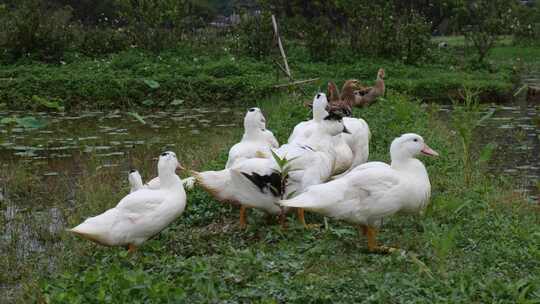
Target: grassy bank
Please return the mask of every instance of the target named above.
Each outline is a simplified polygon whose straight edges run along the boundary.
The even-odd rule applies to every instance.
[[[431,204],[424,215],[415,217],[396,217],[386,220],[380,235],[381,242],[403,248],[406,252],[386,255],[368,254],[365,239],[357,234],[355,229],[340,222],[329,221],[329,229],[304,230],[291,215],[288,230],[282,231],[277,224],[266,224],[263,214],[250,212],[248,230],[240,231],[237,227],[237,209],[217,203],[205,193],[198,189],[188,193],[188,206],[185,214],[159,235],[145,244],[134,256],[128,256],[122,248],[103,248],[63,233],[48,237],[62,245],[60,249],[52,249],[44,256],[57,262],[55,269],[22,272],[24,301],[34,300],[58,303],[139,302],[222,302],[289,303],[366,302],[373,303],[404,302],[499,303],[509,302],[532,303],[540,296],[540,242],[538,209],[523,203],[523,199],[509,191],[503,182],[495,177],[486,175],[481,167],[472,168],[472,183],[464,184],[462,153],[459,138],[440,122],[432,108],[392,91],[386,99],[365,110],[355,110],[355,116],[366,118],[372,131],[370,160],[388,160],[388,146],[393,138],[404,132],[415,132],[423,135],[427,143],[442,155],[436,159],[423,159],[428,169],[433,189]],[[92,162],[82,162],[82,173],[71,191],[50,191],[35,183],[23,183],[24,176],[32,175],[21,166],[10,168],[14,176],[6,179],[6,188],[21,189],[8,198],[18,205],[42,196],[44,200],[63,201],[73,192],[73,207],[65,211],[68,226],[72,226],[88,216],[98,213],[111,206],[128,191],[125,179],[119,168],[105,171],[92,170]],[[269,128],[273,130],[281,142],[285,141],[294,125],[308,116],[307,112],[296,100],[286,96],[276,96],[257,103],[266,114]],[[211,150],[220,151],[199,162],[185,164],[199,170],[223,167],[229,140]],[[146,151],[134,159],[143,173],[154,172],[154,164],[150,158],[162,151]],[[16,275],[14,269],[7,272],[7,279],[20,280]],[[307,220],[322,223],[322,217],[310,214]]]
[[[228,48],[210,50],[200,50],[185,48],[166,52],[156,55],[136,49],[98,59],[90,59],[74,53],[63,65],[29,62],[0,66],[0,107],[12,109],[46,108],[47,101],[52,101],[70,110],[123,108],[136,106],[149,107],[165,107],[175,99],[194,104],[207,104],[219,102],[233,102],[248,103],[269,97],[276,92],[274,85],[286,82],[271,61],[260,61],[232,53]],[[448,99],[464,86],[480,91],[483,101],[502,101],[510,97],[515,71],[540,56],[539,48],[521,48],[503,45],[493,49],[490,68],[475,70],[471,69],[468,59],[459,57],[459,47],[433,51],[432,59],[420,65],[406,65],[399,62],[368,58],[360,58],[351,54],[337,54],[326,62],[313,62],[304,48],[291,46],[289,52],[289,60],[295,79],[305,79],[318,77],[319,81],[306,86],[306,92],[314,92],[329,80],[340,81],[354,77],[372,84],[378,67],[385,67],[387,87],[422,98],[434,100]],[[522,52],[527,60],[516,61]]]

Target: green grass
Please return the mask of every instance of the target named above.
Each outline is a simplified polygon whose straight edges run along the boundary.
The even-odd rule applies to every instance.
[[[405,132],[415,132],[423,135],[427,143],[442,155],[436,159],[424,159],[432,184],[432,201],[425,214],[418,216],[397,216],[385,220],[379,239],[384,244],[397,245],[407,252],[388,255],[371,254],[367,252],[366,239],[358,234],[354,228],[336,221],[330,221],[329,229],[304,230],[291,215],[288,230],[281,230],[277,224],[267,224],[262,214],[250,211],[247,231],[238,230],[237,209],[218,203],[199,189],[188,193],[188,208],[182,216],[155,238],[144,244],[136,254],[129,256],[123,248],[104,248],[67,234],[54,237],[63,244],[62,250],[51,250],[48,257],[59,262],[56,271],[27,271],[21,301],[42,301],[54,303],[148,302],[225,303],[420,303],[424,302],[467,303],[537,303],[540,296],[540,241],[538,208],[527,204],[502,181],[473,167],[471,186],[465,186],[459,139],[438,119],[432,106],[424,107],[414,100],[393,91],[385,99],[365,110],[355,110],[355,116],[366,118],[372,131],[370,160],[388,160],[388,147],[393,138]],[[78,182],[75,191],[75,207],[66,211],[69,227],[113,204],[127,191],[125,177],[113,170],[103,173],[83,170],[86,174]],[[295,124],[309,116],[298,97],[276,96],[257,102],[267,116],[268,126],[283,143]],[[39,183],[22,184],[24,167],[18,167],[11,173],[19,178],[6,179],[8,185],[20,189],[12,199],[18,204],[44,193]],[[228,146],[222,143],[220,156],[196,169],[223,167]],[[65,199],[66,193],[58,190],[42,199]],[[310,213],[308,222],[322,223],[323,219]],[[151,162],[140,162],[144,170],[150,170]],[[162,151],[146,151],[145,155],[155,155]],[[15,268],[9,268],[8,275],[14,275]],[[120,186],[124,192],[112,191]]]
[[[432,38],[432,41],[438,45],[438,43],[443,42],[447,42],[449,47],[465,47],[466,45],[465,36],[463,35],[455,35],[453,36],[437,36]],[[502,35],[504,36],[499,36],[499,38],[497,42],[497,46],[507,46],[511,45],[513,40],[513,36],[509,35]]]
[[[19,109],[42,109],[44,103],[54,102],[68,110],[87,109],[103,109],[136,107],[165,108],[175,99],[183,100],[188,104],[240,103],[247,104],[270,97],[278,91],[273,85],[287,83],[274,63],[268,61],[260,61],[236,54],[227,48],[204,50],[194,49],[187,46],[156,55],[135,49],[98,59],[87,58],[74,53],[61,65],[38,63],[30,61],[22,61],[16,64],[0,66],[0,108]],[[501,46],[495,48],[489,58],[490,69],[472,70],[467,56],[463,58],[455,48],[425,50],[431,54],[431,59],[418,65],[406,65],[400,62],[374,58],[363,58],[353,54],[336,52],[327,62],[312,62],[305,48],[291,43],[287,49],[293,76],[299,80],[318,77],[318,81],[305,86],[305,90],[311,94],[319,88],[325,88],[327,81],[332,80],[341,83],[346,79],[357,78],[369,84],[373,83],[377,70],[381,67],[385,67],[387,87],[422,98],[437,101],[455,97],[458,90],[464,86],[480,91],[483,101],[506,101],[514,84],[515,74],[521,66],[516,63],[516,58],[520,57],[527,62],[538,58],[539,48],[524,48]]]

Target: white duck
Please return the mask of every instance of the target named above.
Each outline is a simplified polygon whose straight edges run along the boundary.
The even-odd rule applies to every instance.
[[[333,140],[334,142],[333,146],[336,153],[336,162],[334,168],[333,175],[342,173],[367,161],[369,154],[369,144],[370,132],[367,123],[362,119],[348,117],[344,117],[343,122],[348,132],[338,134]],[[296,125],[288,140],[288,143],[302,142],[313,133],[316,128],[315,125],[317,119],[315,113],[313,113],[313,119],[308,121],[302,122]],[[328,90],[331,105],[327,108],[336,108],[343,107],[345,113],[350,113],[352,107],[340,101],[336,86],[333,82],[328,82]]]
[[[225,168],[230,168],[235,164],[250,158],[267,158],[271,157],[270,148],[276,148],[279,146],[278,142],[271,131],[266,128],[266,119],[259,108],[254,107],[248,110],[244,118],[244,133],[240,142],[236,144],[229,150],[228,159]],[[183,180],[184,186],[188,189],[194,188],[195,180],[193,177],[189,177]],[[157,177],[148,182],[145,186],[152,189],[156,189],[159,188],[159,178]]]
[[[277,157],[290,159],[290,166],[296,170],[289,173],[288,181],[284,187],[278,165],[274,158],[252,158],[237,163],[230,168],[219,171],[193,172],[199,184],[219,201],[241,205],[240,216],[240,227],[246,227],[246,208],[256,208],[273,215],[284,214],[282,209],[275,203],[281,198],[295,193],[299,193],[309,186],[324,182],[332,175],[335,158],[332,145],[332,137],[344,131],[344,127],[342,121],[327,119],[332,116],[325,110],[327,103],[325,94],[320,93],[315,97],[314,106],[314,114],[317,118],[317,122],[314,126],[314,132],[301,143],[286,144],[275,151]]]
[[[163,152],[159,158],[158,165],[158,175],[160,179],[160,189],[141,189],[127,195],[113,208],[97,216],[89,218],[79,225],[68,230],[84,238],[106,246],[128,246],[130,253],[145,241],[158,233],[183,213],[186,205],[186,194],[183,188],[181,179],[174,173],[179,164],[174,152]]]
[[[271,157],[270,148],[277,148],[279,145],[277,140],[274,136],[272,132],[266,129],[266,121],[264,116],[259,108],[254,107],[249,109],[244,118],[244,133],[241,141],[233,146],[229,151],[228,159],[225,168],[229,168],[241,161],[251,158],[267,158]]]
[[[142,178],[140,174],[137,170],[133,169],[131,169],[128,175],[128,181],[130,185],[130,192],[128,193],[132,193],[143,188],[144,188],[143,181],[142,183]]]
[[[431,156],[438,156],[437,152],[428,147],[421,136],[409,133],[396,138],[391,145],[390,152],[392,161],[390,165],[380,162],[370,162],[359,166],[344,176],[330,182],[310,187],[303,193],[292,199],[280,201],[281,206],[302,208],[330,217],[348,222],[362,228],[364,233],[368,238],[368,247],[370,251],[392,251],[392,248],[376,245],[376,229],[381,219],[399,212],[415,213],[421,211],[429,202],[431,188],[428,174],[422,162],[415,158],[420,153]]]

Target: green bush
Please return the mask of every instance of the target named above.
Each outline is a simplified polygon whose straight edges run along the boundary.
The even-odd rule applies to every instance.
[[[23,57],[29,57],[48,62],[57,62],[62,59],[66,50],[70,47],[74,35],[73,27],[70,22],[72,18],[72,8],[66,7],[55,9],[48,6],[44,1],[38,0],[23,0],[12,8],[8,8],[5,12],[0,15],[0,47],[4,50],[2,55],[5,61],[13,61]]]
[[[274,45],[274,33],[271,19],[271,15],[268,11],[264,11],[262,14],[254,16],[247,14],[243,16],[237,32],[238,38],[238,52],[245,54],[254,58],[261,59],[267,57],[271,52]]]
[[[473,47],[476,53],[476,61],[481,65],[491,49],[494,47],[500,35],[508,33],[512,15],[512,9],[515,7],[516,1],[502,0],[481,0],[473,2],[463,1],[458,8],[456,17],[459,21],[464,31],[466,42]]]
[[[314,60],[327,60],[335,53],[337,46],[335,38],[336,35],[334,30],[334,26],[328,18],[324,16],[320,16],[309,20],[304,24],[305,32],[305,44],[310,54],[310,57]]]
[[[538,45],[540,44],[540,2],[537,2],[536,6],[531,8],[523,6],[518,6],[515,11],[513,21],[511,25],[512,32],[514,36],[514,44],[525,46]]]
[[[190,11],[192,6],[190,1],[160,0],[138,0],[134,1],[126,0],[116,0],[121,18],[127,22],[127,32],[130,37],[136,46],[156,53],[176,45],[182,40],[184,34],[188,31],[193,31],[199,22],[200,17],[196,14],[190,17]]]
[[[80,39],[79,50],[86,55],[89,56],[103,55],[122,51],[128,48],[131,44],[131,37],[129,37],[125,28],[112,28],[100,26],[93,27],[87,26],[89,27],[80,28]]]

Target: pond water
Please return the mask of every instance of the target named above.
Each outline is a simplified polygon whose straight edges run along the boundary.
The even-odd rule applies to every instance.
[[[540,105],[526,100],[517,100],[506,104],[486,106],[485,112],[493,111],[493,115],[479,126],[475,135],[477,142],[475,146],[477,150],[488,144],[495,144],[495,149],[488,164],[488,171],[493,174],[511,177],[515,185],[516,192],[522,193],[533,203],[538,203],[539,199],[540,167]],[[448,119],[452,112],[452,105],[443,105],[440,110],[443,118]]]
[[[143,167],[155,169],[153,158],[163,151],[170,150],[177,152],[181,161],[189,167],[198,166],[194,163],[201,158],[199,151],[219,148],[235,138],[242,124],[245,108],[190,108],[167,112],[157,111],[134,115],[119,111],[109,112],[85,112],[74,115],[66,113],[29,113],[0,111],[0,119],[30,115],[47,124],[41,128],[33,129],[15,125],[0,125],[0,226],[2,230],[0,237],[0,264],[9,266],[4,275],[0,275],[0,299],[8,299],[18,285],[17,272],[22,270],[16,264],[39,265],[43,267],[31,266],[32,271],[53,271],[55,266],[54,257],[48,254],[51,250],[63,250],[59,236],[66,226],[66,215],[74,206],[74,190],[79,177],[87,164],[91,162],[96,170],[109,171],[116,176],[125,177],[130,168],[140,166],[142,161],[149,162]],[[17,198],[17,193],[6,188],[6,180],[11,173],[6,171],[23,166],[35,176],[34,182],[44,184],[45,190],[63,192],[59,199],[40,192],[35,202],[24,202]],[[148,178],[156,171],[142,174]],[[29,186],[28,191],[34,191]]]

